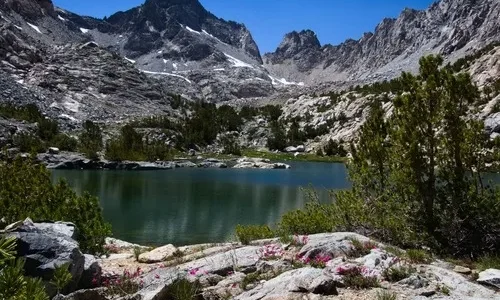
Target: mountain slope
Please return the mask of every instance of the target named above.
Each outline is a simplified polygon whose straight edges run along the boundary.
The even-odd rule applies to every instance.
[[[279,76],[287,76],[294,81],[303,81],[309,84],[333,81],[353,81],[371,82],[394,78],[403,71],[417,71],[418,59],[425,54],[438,53],[452,60],[478,49],[495,40],[500,40],[500,0],[441,0],[430,6],[427,10],[421,11],[405,9],[397,19],[385,19],[378,25],[373,33],[367,33],[358,40],[348,40],[337,46],[327,45],[321,46],[315,34],[311,31],[293,32],[286,35],[283,41],[274,53],[269,53],[264,56],[265,67],[271,72]]]
[[[95,41],[100,48],[120,55],[131,64],[147,75],[158,79],[171,89],[171,93],[182,94],[185,98],[194,100],[201,99],[216,102],[245,98],[264,97],[272,94],[279,88],[288,85],[274,78],[261,66],[262,62],[258,48],[249,31],[242,25],[234,22],[221,20],[205,10],[197,0],[184,1],[164,0],[149,0],[139,7],[123,12],[119,12],[104,20],[81,16],[53,6],[50,0],[11,0],[0,3],[0,13],[5,24],[20,42],[32,46],[36,51],[51,55],[55,50],[54,45],[74,44]],[[25,68],[30,68],[30,64],[18,64],[9,72],[16,73],[15,69],[21,65]],[[59,61],[70,65],[72,61]],[[11,62],[15,58],[5,58]],[[185,81],[179,85],[179,79]],[[16,60],[20,55],[15,55]]]

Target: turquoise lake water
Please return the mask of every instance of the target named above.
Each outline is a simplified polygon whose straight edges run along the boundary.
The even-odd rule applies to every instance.
[[[282,214],[294,209],[303,207],[306,200],[301,188],[311,186],[318,190],[321,200],[325,202],[329,201],[327,189],[349,189],[346,169],[343,164],[302,162],[291,162],[292,170],[194,169],[182,169],[159,171],[72,171],[54,170],[52,174],[55,180],[65,178],[71,186],[79,192],[88,191],[100,199],[106,221],[112,224],[114,237],[132,242],[147,245],[160,245],[171,243],[178,245],[226,241],[234,235],[234,229],[237,224],[265,224],[274,225]]]

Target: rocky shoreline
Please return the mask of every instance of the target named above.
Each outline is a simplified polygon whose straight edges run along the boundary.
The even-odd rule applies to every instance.
[[[380,243],[362,235],[348,232],[326,233],[304,236],[294,236],[290,242],[284,243],[277,239],[255,241],[248,245],[237,243],[206,244],[177,247],[170,245],[154,248],[145,247],[110,238],[106,239],[108,254],[98,257],[82,254],[74,238],[77,229],[71,223],[34,223],[29,219],[6,227],[0,234],[15,237],[22,251],[17,253],[19,257],[27,258],[34,264],[27,264],[26,274],[35,276],[52,273],[54,265],[69,263],[73,280],[66,296],[59,295],[52,298],[59,300],[103,300],[108,299],[133,300],[150,300],[167,299],[176,285],[181,282],[191,289],[193,299],[213,300],[220,299],[262,300],[329,299],[359,300],[380,299],[382,293],[393,295],[397,299],[472,299],[500,299],[500,270],[492,269],[478,271],[433,258],[423,261],[418,261],[403,250]],[[112,295],[113,288],[122,292],[123,284],[134,288],[125,293]]]
[[[180,168],[215,168],[224,169],[228,168],[243,169],[290,169],[292,166],[282,163],[274,163],[267,159],[255,158],[242,158],[230,160],[221,160],[213,158],[181,159],[174,161],[161,161],[149,162],[127,161],[116,162],[103,159],[91,160],[78,153],[66,152],[58,153],[46,153],[40,154],[36,157],[41,163],[45,164],[48,169],[67,170],[132,170],[139,171],[162,170],[168,170]]]

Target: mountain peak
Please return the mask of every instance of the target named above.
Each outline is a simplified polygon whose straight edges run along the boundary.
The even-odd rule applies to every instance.
[[[303,30],[299,32],[293,31],[285,35],[284,39],[278,47],[276,52],[283,56],[288,58],[292,57],[301,52],[308,49],[317,49],[321,48],[321,44],[317,37],[316,33],[314,31],[307,29],[309,30]]]

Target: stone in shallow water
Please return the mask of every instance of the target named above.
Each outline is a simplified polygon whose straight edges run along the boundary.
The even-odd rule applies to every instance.
[[[156,248],[153,250],[149,252],[142,253],[139,257],[139,262],[144,263],[155,263],[164,261],[172,257],[177,250],[177,248],[170,244],[168,245]]]

